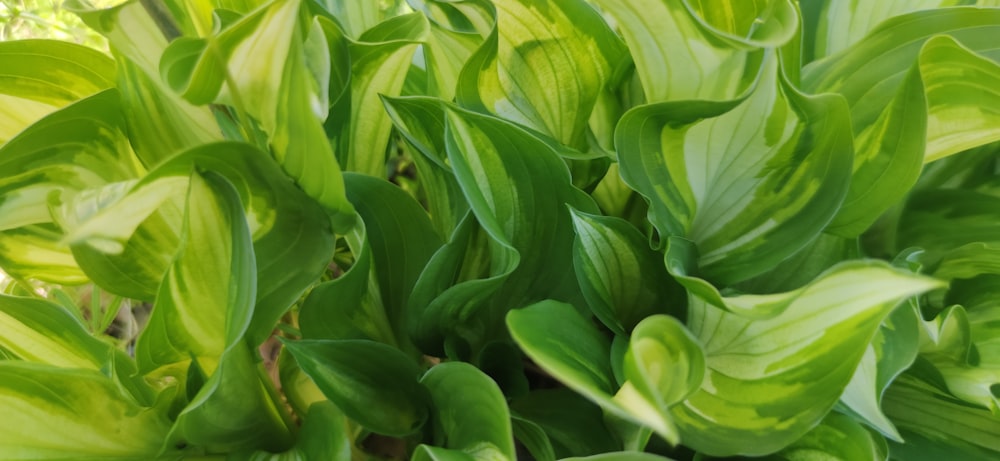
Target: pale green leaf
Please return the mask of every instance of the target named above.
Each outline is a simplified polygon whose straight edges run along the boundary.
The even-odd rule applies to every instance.
[[[62,369],[46,365],[14,361],[0,361],[0,406],[6,409],[4,418],[0,422],[0,449],[7,460],[143,460],[158,459],[159,455],[176,454],[172,446],[164,453],[164,443],[170,424],[162,410],[139,407],[119,391],[111,380],[94,370]]]
[[[163,204],[182,199],[192,169],[215,172],[223,176],[237,188],[244,215],[254,240],[253,252],[257,261],[257,306],[249,332],[252,342],[259,343],[269,336],[277,320],[323,272],[333,253],[334,239],[328,218],[320,207],[291,182],[265,153],[243,143],[226,142],[205,145],[172,157],[108,203],[100,203],[99,196],[83,210],[71,203],[62,213],[75,222],[68,231],[67,239],[79,248],[98,244],[104,252],[126,250],[124,254],[108,262],[105,253],[93,249],[91,258],[108,272],[105,277],[95,278],[105,289],[115,292],[116,286],[137,273],[136,266],[153,282],[141,298],[151,299],[173,256],[176,246],[160,244],[139,246],[145,251],[156,256],[133,261],[127,257],[129,249],[146,228],[140,224]],[[179,230],[182,219],[179,212],[147,229],[154,236]]]
[[[582,0],[562,0],[541,3],[524,0],[501,0],[492,2],[496,9],[496,27],[482,46],[469,60],[460,77],[456,98],[461,107],[494,114],[546,134],[562,143],[578,149],[585,149],[587,124],[599,93],[610,79],[612,72],[626,56],[624,46],[595,9]]]
[[[759,320],[751,320],[692,299],[687,325],[704,347],[708,370],[700,390],[672,410],[685,444],[710,455],[725,456],[736,454],[761,455],[776,451],[795,441],[821,420],[836,402],[851,378],[879,325],[901,299],[941,286],[941,282],[893,269],[883,263],[858,261],[841,264],[822,275],[776,317]]]
[[[410,2],[427,17],[430,26],[423,51],[425,66],[430,75],[426,90],[427,94],[439,97],[446,102],[454,99],[456,88],[462,68],[466,62],[484,41],[484,34],[478,30],[484,29],[487,34],[496,16],[496,12],[492,3],[487,0],[466,0],[458,2],[451,0],[415,0]]]
[[[761,78],[748,99],[722,103],[696,102],[650,104],[633,109],[624,116],[615,134],[622,176],[629,185],[650,201],[649,219],[663,238],[677,236],[692,241],[696,249],[689,274],[724,286],[745,280],[766,271],[810,243],[837,211],[847,190],[852,153],[849,117],[841,98],[832,95],[806,96],[780,79],[777,56],[768,52]]]
[[[784,0],[758,0],[744,1],[722,0],[685,0],[684,5],[698,22],[719,37],[737,46],[764,48],[777,48],[794,38],[799,23],[798,13],[792,1]]]
[[[39,299],[23,298],[1,295],[0,300],[0,345],[6,352],[24,361],[42,363],[65,368],[83,368],[98,370],[112,357],[112,345],[90,335],[82,323],[61,306]]]
[[[0,42],[0,62],[4,62],[4,69],[0,76],[0,145],[11,139],[20,131],[49,113],[68,104],[111,87],[114,83],[115,73],[114,63],[105,55],[97,51],[83,46],[65,42],[49,40],[19,40]]]
[[[319,88],[304,63],[304,41],[307,35],[301,28],[298,20],[301,1],[272,1],[268,6],[253,11],[217,34],[206,38],[182,38],[174,41],[164,52],[161,62],[161,74],[171,87],[193,103],[223,102],[233,105],[240,115],[253,117],[268,135],[272,151],[279,164],[308,194],[319,202],[332,214],[334,225],[343,230],[350,226],[353,212],[346,198],[333,149],[327,139],[321,122],[328,114],[319,112],[323,105],[316,101]],[[245,132],[251,120],[241,120]]]
[[[138,156],[148,166],[153,166],[176,152],[208,142],[222,140],[222,134],[210,108],[194,106],[174,93],[160,77],[159,60],[169,42],[158,26],[163,18],[155,17],[138,1],[133,0],[105,9],[97,9],[81,0],[67,0],[65,7],[80,16],[86,24],[106,37],[115,53],[118,66],[117,86],[120,91],[133,146]]]
[[[824,0],[812,2],[822,7],[815,33],[815,57],[820,58],[837,53],[862,40],[883,22],[891,18],[912,12],[951,6],[975,4],[986,6],[998,6],[997,0],[887,0],[871,2],[861,0],[841,1]]]
[[[136,344],[136,356],[141,372],[146,373],[162,367],[189,360],[197,360],[208,375],[212,375],[223,353],[241,341],[249,326],[253,313],[257,281],[251,237],[237,192],[224,178],[211,173],[205,178],[194,172],[190,178],[179,250],[165,276],[148,323]]]
[[[649,408],[646,412],[631,411],[633,415],[648,414],[648,410],[659,414],[652,420],[664,427],[648,424],[660,434],[665,435],[668,441],[674,444],[679,442],[676,428],[667,412],[668,408],[684,400],[700,387],[706,372],[705,356],[701,346],[688,330],[675,318],[664,315],[653,315],[638,324],[632,334],[624,360],[624,375],[627,380],[614,399],[630,410],[634,407],[625,403],[626,387],[632,387]]]
[[[320,4],[336,17],[349,36],[355,39],[381,22],[405,11],[405,3],[401,0],[354,2],[345,2],[337,0],[323,0]]]
[[[596,4],[609,13],[617,21],[636,66],[637,73],[647,102],[654,103],[669,101],[702,99],[715,100],[729,100],[737,97],[750,87],[759,72],[761,53],[738,49],[720,40],[717,35],[699,23],[705,21],[694,16],[689,8],[689,2],[661,0],[595,0]],[[724,3],[733,14],[746,8],[753,8],[758,2],[719,1],[709,3]],[[752,20],[747,16],[739,16],[738,21]],[[787,3],[779,1],[770,3]]]
[[[62,233],[49,210],[51,201],[65,200],[82,190],[136,177],[142,170],[132,153],[126,137],[125,123],[120,112],[118,93],[114,90],[106,90],[75,103],[46,116],[0,147],[0,233],[0,259],[5,260],[4,269],[11,275],[34,278],[50,282],[74,284],[85,280],[71,257],[67,246],[61,245]]]
[[[920,51],[919,63],[927,94],[927,144],[924,161],[929,162],[979,146],[1000,140],[1000,111],[996,110],[1000,102],[1000,93],[996,89],[1000,82],[1000,66],[995,55],[988,59],[958,42],[952,37],[931,37]]]
[[[997,119],[993,106],[997,96],[988,83],[1000,77],[1000,70],[996,63],[1000,58],[992,39],[1000,28],[1000,8],[955,7],[915,12],[895,17],[882,23],[863,40],[837,54],[809,64],[803,71],[803,87],[814,92],[835,92],[844,96],[850,108],[855,133],[859,133],[877,120],[903,83],[909,69],[915,65],[919,66],[927,102],[927,144],[924,154],[925,161],[932,161],[960,151],[996,140],[998,135],[991,121]]]
[[[378,177],[384,177],[386,173],[386,152],[392,125],[392,121],[381,105],[380,95],[395,96],[399,95],[419,41],[425,38],[428,28],[427,20],[422,14],[413,13],[388,20],[362,34],[358,41],[348,44],[351,60],[351,80],[350,85],[351,107],[350,125],[340,141],[339,159],[345,170],[358,172]]]
[[[839,400],[847,409],[845,413],[855,415],[889,439],[899,442],[903,440],[895,427],[882,411],[880,404],[884,392],[897,376],[912,365],[917,356],[919,343],[919,318],[915,305],[911,303],[899,306],[881,325],[872,342],[865,351],[860,364]]]

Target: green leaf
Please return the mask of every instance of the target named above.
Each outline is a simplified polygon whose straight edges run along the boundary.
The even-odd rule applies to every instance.
[[[1000,290],[1000,275],[989,274],[966,280],[954,280],[946,298],[949,304],[955,303],[963,305],[966,309],[968,317],[971,337],[979,354],[978,362],[979,366],[1000,367],[1000,357],[997,353],[1000,349],[1000,335],[996,331],[999,325],[995,320],[1000,313],[1000,306],[995,299]]]
[[[118,93],[114,90],[105,90],[44,117],[0,147],[0,192],[0,258],[7,272],[17,277],[32,278],[54,283],[77,284],[86,281],[66,246],[61,244],[62,236],[50,210],[51,201],[65,200],[82,190],[136,177],[141,170],[133,156],[126,137],[125,123],[120,112]]]
[[[870,432],[850,417],[832,411],[823,421],[794,443],[777,453],[763,459],[778,461],[807,461],[819,459],[838,460],[852,460],[887,461],[889,448],[884,439]]]
[[[684,443],[699,451],[716,456],[768,454],[787,446],[803,435],[826,415],[843,392],[880,324],[901,299],[941,286],[941,282],[892,269],[884,263],[859,261],[840,264],[818,278],[780,314],[769,319],[751,320],[693,299],[687,325],[704,347],[708,369],[700,390],[671,410]]]
[[[793,291],[806,285],[822,273],[840,262],[861,257],[859,246],[857,239],[849,239],[826,233],[822,233],[804,248],[780,263],[771,270],[739,284],[736,288],[749,293],[779,293]]]
[[[509,412],[503,393],[493,380],[471,365],[459,362],[449,362],[432,367],[420,380],[430,393],[436,430],[436,439],[439,445],[464,452],[479,460],[517,460]]]
[[[511,411],[515,416],[515,433],[517,428],[517,418],[522,418],[540,427],[550,441],[556,457],[583,456],[619,450],[621,445],[604,421],[604,416],[600,407],[569,389],[563,388],[554,389],[537,389],[522,397],[512,400],[510,404]]]
[[[1000,26],[1000,8],[955,7],[915,12],[895,17],[883,23],[869,34],[866,39],[837,54],[812,63],[803,71],[803,87],[811,92],[835,92],[844,96],[848,103],[855,132],[859,133],[877,120],[903,83],[907,75],[905,71],[916,64],[920,70],[927,102],[927,144],[923,159],[929,162],[997,139],[998,134],[995,128],[996,113],[993,106],[996,96],[990,89],[990,83],[1000,77],[1000,69],[996,66],[1000,58],[989,40]]]
[[[419,445],[414,451],[411,461],[477,461],[477,458],[463,451],[449,449],[424,445]]]
[[[579,289],[573,273],[541,270],[555,261],[569,261],[572,253],[572,224],[566,204],[588,214],[596,211],[596,206],[590,197],[571,185],[566,166],[549,145],[528,132],[502,120],[449,107],[446,113],[446,129],[445,134],[448,158],[473,213],[493,240],[514,250],[519,257],[517,271],[512,274],[505,289],[510,294],[506,302],[516,307],[527,301],[549,298],[571,301],[579,298]]]
[[[751,86],[759,72],[761,53],[757,51],[736,48],[720,39],[719,29],[705,26],[705,19],[692,12],[692,3],[700,7],[700,11],[711,11],[721,7],[737,15],[739,24],[746,25],[746,21],[758,19],[757,13],[747,14],[765,2],[690,2],[655,0],[596,0],[595,3],[612,16],[620,26],[622,34],[635,63],[637,74],[645,94],[645,100],[651,103],[684,100],[727,100],[735,98]],[[775,16],[763,20],[770,25],[760,30],[771,30],[771,25],[795,29],[794,24],[775,24]],[[789,6],[785,0],[765,3],[781,4],[782,12]],[[715,18],[721,19],[725,12]]]
[[[396,128],[410,147],[419,153],[412,156],[427,197],[427,207],[438,233],[443,236],[450,236],[470,208],[448,163],[444,138],[445,116],[442,102],[438,99],[422,97],[402,97],[400,98],[383,98],[383,103]]]
[[[578,149],[585,149],[587,124],[599,93],[626,56],[623,44],[597,12],[583,0],[561,0],[545,4],[524,0],[500,0],[493,2],[496,12],[496,26],[479,50],[469,59],[460,76],[456,97],[460,106],[481,112],[491,113],[546,134],[562,143]]]
[[[891,440],[901,442],[902,438],[892,423],[881,410],[881,400],[885,391],[897,376],[912,365],[917,356],[919,344],[919,316],[915,305],[911,303],[899,306],[882,324],[863,356],[860,364],[840,399],[841,403],[847,407],[846,414],[855,415],[863,422],[869,425]]]
[[[345,170],[358,172],[378,177],[384,177],[386,173],[386,151],[393,122],[380,103],[380,95],[395,96],[399,95],[412,60],[420,42],[427,34],[427,21],[419,12],[389,19],[362,34],[358,41],[348,45],[351,58],[351,110],[350,123],[345,134],[341,136],[339,159]]]
[[[887,210],[901,201],[916,182],[923,164],[923,153],[926,145],[927,119],[921,113],[927,106],[919,67],[915,66],[908,71],[906,79],[883,112],[869,125],[856,128],[854,165],[850,188],[841,209],[827,228],[827,232],[848,238],[856,237],[866,230]]]
[[[387,435],[404,436],[419,430],[428,416],[426,391],[420,385],[417,378],[421,371],[414,362],[397,349],[377,342],[362,340],[303,340],[283,342],[301,367],[313,380],[324,394],[340,408],[347,416],[373,432]]]
[[[397,0],[392,0],[388,2],[343,2],[335,0],[323,0],[321,4],[338,19],[339,23],[350,36],[356,38],[394,14],[404,2]]]
[[[270,2],[267,7],[255,10],[217,34],[204,38],[182,38],[174,41],[164,52],[160,66],[163,79],[190,102],[200,104],[215,102],[231,103],[241,115],[253,117],[268,136],[274,156],[282,167],[305,191],[331,213],[335,227],[343,230],[350,226],[353,212],[346,198],[338,165],[321,123],[327,113],[315,113],[323,104],[314,104],[319,88],[304,63],[303,41],[306,35],[299,23],[300,1]],[[240,120],[244,132],[250,131],[249,120]],[[227,91],[219,93],[225,80]],[[245,132],[248,141],[253,137]]]
[[[943,455],[976,461],[994,459],[1000,451],[1000,420],[988,410],[968,405],[928,383],[908,375],[903,376],[891,386],[885,396],[884,403],[886,413],[900,429],[907,444],[891,444],[892,459],[939,459]]]
[[[638,230],[622,219],[586,214],[572,210],[573,223],[576,231],[573,257],[577,280],[592,311],[608,328],[618,334],[624,334],[645,318],[656,313],[667,312],[682,313],[685,301],[682,288],[669,282],[670,278],[663,266],[660,255],[649,249],[647,240]]]
[[[0,338],[0,346],[8,353],[24,361],[42,363],[65,368],[83,368],[98,370],[111,358],[113,346],[90,335],[80,321],[61,306],[43,300],[0,295],[0,328],[4,332]]]
[[[204,447],[211,452],[250,451],[259,449],[275,452],[287,450],[293,443],[291,423],[286,421],[282,415],[285,410],[275,391],[266,389],[274,385],[256,362],[255,351],[244,342],[238,342],[226,350],[209,378],[178,416],[167,440],[175,446],[195,445]]]
[[[177,453],[172,447],[163,447],[170,423],[161,410],[140,407],[120,392],[111,380],[94,370],[62,369],[47,365],[14,361],[0,361],[0,406],[10,410],[0,422],[0,449],[8,459],[50,460],[83,459],[132,460],[154,459],[161,455]]]
[[[582,304],[580,289],[572,271],[544,271],[554,261],[570,261],[572,253],[572,224],[566,204],[585,212],[596,212],[596,206],[590,197],[572,186],[565,163],[559,157],[555,146],[516,126],[498,119],[447,106],[444,114],[447,162],[476,220],[460,225],[449,242],[432,258],[411,297],[411,334],[425,352],[438,353],[445,337],[473,353],[492,339],[503,339],[505,332],[491,327],[511,308],[549,298]]]
[[[623,117],[615,134],[624,181],[650,201],[649,218],[662,237],[682,237],[693,242],[698,252],[690,274],[723,286],[745,280],[770,269],[808,244],[836,213],[847,190],[852,152],[849,118],[841,98],[832,95],[806,96],[779,78],[778,57],[769,52],[757,87],[746,99],[721,103],[687,102],[652,104],[632,109]]]
[[[354,205],[364,227],[349,234],[348,241],[357,252],[354,264],[343,276],[319,285],[311,291],[301,310],[303,334],[309,338],[346,339],[373,339],[395,344],[405,344],[404,310],[417,279],[432,255],[443,243],[434,230],[427,214],[415,200],[398,187],[386,181],[359,174],[347,173],[344,178],[349,198]],[[368,292],[373,282],[377,288],[377,293]],[[365,307],[358,310],[358,304]]]
[[[153,166],[177,152],[209,142],[222,140],[222,133],[210,108],[192,105],[173,92],[160,77],[159,61],[168,43],[156,20],[140,1],[130,1],[105,9],[96,9],[88,3],[77,0],[68,0],[64,7],[80,16],[87,25],[107,38],[114,52],[118,69],[117,87],[120,92],[133,147],[146,166]]]
[[[351,459],[351,443],[349,439],[344,416],[333,403],[326,401],[321,401],[310,406],[305,416],[295,447],[286,452],[276,454],[264,451],[256,451],[247,458],[251,461],[305,461],[314,460],[347,461]]]
[[[512,337],[531,359],[548,373],[571,389],[579,393],[616,417],[632,422],[645,425],[656,431],[666,440],[676,444],[678,437],[665,406],[649,403],[632,382],[626,382],[619,390],[612,370],[610,342],[597,328],[570,305],[551,300],[547,300],[510,312],[507,316],[507,324]],[[634,376],[645,381],[637,385],[649,390],[648,378],[654,375],[645,371],[639,372],[633,367]],[[551,329],[552,324],[561,325],[558,329]]]
[[[189,360],[197,360],[208,375],[212,375],[221,356],[243,338],[252,319],[257,280],[251,238],[237,191],[224,178],[210,173],[206,178],[195,172],[190,178],[179,250],[165,276],[148,323],[136,344],[136,357],[141,371],[145,374],[162,367]]]
[[[358,224],[345,237],[356,260],[346,272],[332,280],[319,283],[311,290],[301,304],[299,322],[304,339],[367,339],[395,345],[397,340],[387,317],[385,308],[374,286],[371,247],[367,240],[363,224]]]
[[[179,210],[165,222],[139,225],[162,204],[180,199],[178,192],[185,190],[192,169],[216,172],[236,186],[254,241],[253,253],[256,257],[257,279],[257,304],[248,334],[256,345],[269,336],[275,323],[302,294],[324,271],[333,253],[334,239],[327,216],[320,207],[291,182],[265,153],[243,143],[226,142],[205,145],[182,153],[161,164],[137,183],[121,193],[122,197],[109,203],[88,203],[83,206],[68,205],[62,213],[75,223],[69,227],[67,239],[77,248],[98,245],[102,251],[91,250],[92,264],[108,273],[91,276],[104,288],[116,293],[116,286],[141,273],[149,281],[143,284],[142,299],[151,299],[176,250],[173,246],[161,243],[138,247],[155,256],[137,260],[128,258],[128,248],[146,239],[132,234],[145,228],[155,236],[179,232],[181,218]],[[106,262],[104,254],[126,245],[124,256]],[[153,261],[163,261],[161,266]]]
[[[553,447],[548,435],[538,424],[512,415],[511,419],[513,432],[516,441],[523,446],[526,451],[537,461],[555,461],[556,457]]]
[[[18,40],[0,42],[0,61],[4,62],[3,80],[0,84],[0,145],[14,137],[18,132],[57,109],[111,87],[114,81],[115,71],[114,64],[106,55],[87,47],[67,42],[50,40]]]
[[[429,28],[424,49],[425,65],[430,75],[426,93],[450,102],[454,99],[460,73],[465,63],[482,44],[496,18],[496,10],[492,3],[487,0],[468,0],[456,2],[452,0],[422,0],[410,2],[412,6],[422,12],[429,21]]]
[[[950,252],[966,245],[980,243],[992,244],[1000,242],[999,234],[1000,228],[993,218],[1000,207],[1000,198],[989,194],[963,189],[930,189],[913,193],[899,219],[897,243],[897,248],[918,247],[926,251],[925,259],[930,262],[938,262]]]
[[[624,358],[624,374],[626,381],[616,395],[615,400],[646,425],[652,428],[672,444],[677,444],[680,440],[667,409],[687,398],[700,387],[706,372],[706,358],[701,346],[688,330],[675,318],[664,315],[653,315],[640,322],[632,333],[629,346]]]
[[[584,457],[565,458],[561,461],[671,461],[670,458],[660,456],[648,453],[644,453],[635,451],[623,451],[621,452],[614,452]]]
[[[597,328],[570,305],[556,301],[546,300],[524,308],[511,311],[507,316],[507,325],[513,338],[529,358],[570,388],[605,408],[610,405],[610,396],[615,392],[616,386],[610,363],[610,342]],[[561,328],[549,328],[556,323]]]
[[[408,329],[412,340],[426,354],[468,359],[474,345],[487,343],[491,334],[504,334],[488,326],[496,324],[489,319],[483,319],[483,311],[517,266],[520,258],[510,247],[496,243],[480,226],[471,213],[467,213],[449,240],[428,262],[411,295],[407,312]],[[499,308],[510,308],[506,305]]]

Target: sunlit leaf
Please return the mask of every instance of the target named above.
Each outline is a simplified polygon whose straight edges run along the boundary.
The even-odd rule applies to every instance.
[[[43,300],[5,296],[0,296],[0,325],[4,334],[0,337],[0,346],[8,353],[24,361],[42,363],[65,368],[86,368],[98,370],[112,357],[112,345],[90,335],[83,324],[62,307]]]
[[[721,103],[697,102],[650,104],[632,110],[624,116],[616,132],[622,175],[627,183],[650,201],[649,218],[662,237],[677,236],[692,241],[696,249],[693,275],[723,286],[741,281],[764,272],[809,243],[837,211],[847,189],[852,151],[847,113],[841,98],[831,95],[805,96],[779,78],[779,66],[775,55],[768,54],[758,86],[747,99]]]
[[[708,370],[700,390],[672,410],[685,444],[710,455],[723,456],[736,454],[761,455],[780,449],[795,441],[821,420],[833,406],[848,383],[879,325],[901,299],[941,286],[941,282],[892,269],[883,263],[851,262],[836,266],[815,281],[779,315],[769,319],[751,320],[695,300],[690,307],[688,326],[704,348]]]
[[[71,257],[68,246],[62,245],[62,234],[50,211],[50,201],[66,200],[82,190],[136,177],[142,169],[137,163],[128,144],[124,119],[119,111],[118,93],[114,90],[106,90],[66,107],[43,118],[0,147],[0,172],[4,178],[0,182],[0,256],[6,271],[16,276],[36,278],[50,282],[74,284],[85,280]]]
[[[82,459],[134,460],[155,459],[163,453],[177,454],[172,446],[164,453],[164,441],[171,424],[160,410],[139,407],[120,392],[110,379],[94,370],[64,369],[42,364],[11,361],[1,361],[0,366],[0,402],[4,408],[9,410],[0,423],[0,449],[8,459],[51,460]]]
[[[749,38],[748,21],[760,20],[770,27],[759,28],[768,35],[778,28],[794,31],[796,23],[780,24],[780,19],[763,10],[767,18],[759,18],[756,10],[759,4],[776,4],[786,19],[791,5],[783,0],[767,2],[695,2],[652,0],[596,0],[597,4],[612,15],[620,25],[622,33],[634,60],[647,102],[654,103],[669,101],[702,99],[713,100],[727,100],[735,98],[750,86],[759,73],[761,52],[750,49],[737,49],[721,40],[719,33],[731,27],[730,39],[743,34],[742,40]],[[705,27],[706,19],[693,11],[699,11],[712,13],[711,21],[720,24],[719,28]],[[727,14],[737,19],[732,24],[721,24]]]
[[[66,205],[65,220],[74,222],[69,228],[69,241],[80,247],[101,246],[88,250],[93,264],[108,272],[95,280],[113,293],[118,284],[137,274],[131,265],[121,265],[123,261],[138,265],[150,282],[143,284],[142,298],[151,300],[176,250],[175,246],[160,244],[139,247],[156,256],[136,261],[125,258],[106,260],[107,255],[124,247],[128,256],[128,249],[146,227],[140,226],[154,211],[181,199],[192,170],[212,171],[223,176],[236,187],[254,241],[253,253],[256,257],[257,281],[257,306],[248,334],[256,344],[261,342],[269,335],[276,321],[322,273],[333,253],[333,236],[328,219],[322,209],[284,176],[276,164],[262,152],[246,144],[229,142],[205,145],[178,155],[163,163],[137,183],[121,190],[107,203],[102,203],[98,195],[91,203]],[[154,236],[178,232],[181,222],[179,210],[172,218],[148,230]]]
[[[115,74],[114,63],[105,55],[95,50],[76,44],[50,40],[20,40],[0,42],[0,62],[4,62],[4,70],[0,76],[0,145],[14,137],[19,131],[57,109],[113,86]]]
[[[318,88],[313,76],[305,69],[303,45],[306,35],[298,21],[300,1],[270,2],[267,7],[255,10],[217,34],[206,38],[184,38],[175,40],[164,52],[160,68],[164,80],[190,102],[202,104],[218,101],[232,104],[240,114],[252,117],[269,136],[270,146],[279,164],[312,197],[330,211],[338,228],[348,228],[354,213],[345,195],[333,149],[327,139],[321,123],[327,114],[315,111],[323,105],[314,104]],[[249,131],[250,120],[241,120],[243,131]]]
[[[479,50],[470,58],[461,75],[456,99],[462,107],[494,114],[544,133],[567,145],[581,149],[585,147],[585,130],[599,92],[624,57],[624,46],[595,10],[583,0],[561,0],[544,4],[523,0],[501,0],[492,2],[496,9],[496,27]]]

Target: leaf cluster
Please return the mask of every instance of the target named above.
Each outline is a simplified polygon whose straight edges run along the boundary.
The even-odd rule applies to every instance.
[[[1000,4],[991,0],[804,1],[784,0],[298,0],[126,1],[107,7],[71,0],[63,6],[109,42],[109,54],[72,43],[38,39],[0,42],[0,266],[6,275],[0,309],[0,460],[516,460],[642,461],[755,457],[786,460],[995,459],[1000,451],[1000,90]]]

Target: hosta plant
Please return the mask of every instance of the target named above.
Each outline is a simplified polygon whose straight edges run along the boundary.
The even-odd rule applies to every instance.
[[[204,0],[132,0],[110,4],[70,0],[63,5],[109,41],[110,53],[48,39],[0,42],[0,266],[6,274],[0,312],[0,460],[360,460],[364,459],[653,461],[763,456],[781,460],[986,460],[1000,457],[1000,272],[1000,3],[989,0]]]

